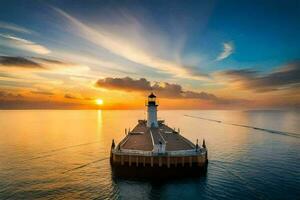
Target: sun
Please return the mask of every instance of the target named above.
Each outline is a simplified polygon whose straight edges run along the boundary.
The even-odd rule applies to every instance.
[[[102,99],[96,99],[95,102],[97,105],[103,105],[103,103],[104,103]]]

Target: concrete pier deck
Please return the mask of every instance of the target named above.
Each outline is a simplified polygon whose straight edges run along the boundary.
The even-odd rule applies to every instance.
[[[208,161],[207,158],[207,150],[205,144],[201,147],[197,145],[197,146],[185,138],[178,132],[164,124],[163,121],[159,121],[157,127],[147,127],[147,120],[139,120],[135,128],[127,134],[125,138],[115,147],[114,143],[113,141],[111,152],[111,162],[114,170],[118,171],[122,174],[128,174],[129,171],[133,171],[135,175],[137,171],[141,174],[159,174],[156,172],[165,172],[162,174],[172,174],[172,176],[180,174],[175,169],[180,169],[180,172],[197,174],[201,169],[205,169]]]
[[[154,145],[165,144],[166,146],[166,151],[190,150],[195,149],[195,145],[186,139],[177,132],[172,129],[166,125],[160,122],[158,127],[153,127],[151,128],[146,126],[146,120],[139,120],[139,122],[136,126],[128,135],[125,139],[124,142],[120,144],[120,149],[135,150],[150,151],[154,149]]]

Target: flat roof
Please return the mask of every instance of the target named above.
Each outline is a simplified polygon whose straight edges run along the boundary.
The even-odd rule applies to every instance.
[[[124,143],[119,147],[122,149],[138,150],[149,151],[153,151],[153,144],[157,144],[161,143],[166,144],[166,151],[171,151],[186,150],[195,149],[195,145],[168,126],[162,123],[159,123],[159,127],[155,128],[150,128],[146,126],[146,120],[139,120],[139,122],[136,126],[128,135],[128,137]]]

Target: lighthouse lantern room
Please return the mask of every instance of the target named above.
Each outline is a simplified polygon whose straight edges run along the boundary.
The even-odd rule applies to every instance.
[[[148,100],[146,105],[148,109],[147,110],[147,127],[158,127],[157,114],[157,106],[158,106],[156,102],[156,96],[152,93],[148,96]]]

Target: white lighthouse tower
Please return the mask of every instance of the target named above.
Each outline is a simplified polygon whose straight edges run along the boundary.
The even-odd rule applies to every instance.
[[[157,114],[157,107],[158,105],[156,103],[156,96],[152,93],[148,96],[148,100],[146,106],[148,107],[147,112],[147,127],[158,127]]]

